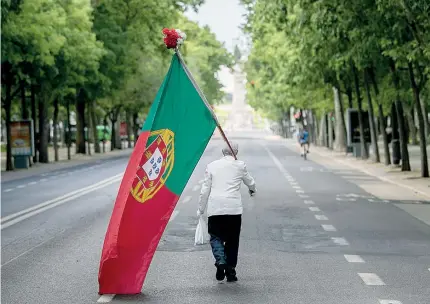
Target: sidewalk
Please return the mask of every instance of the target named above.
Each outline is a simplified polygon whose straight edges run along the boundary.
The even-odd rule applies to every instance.
[[[329,158],[337,162],[363,172],[367,174],[378,178],[384,181],[409,190],[424,197],[430,201],[430,178],[420,178],[420,158],[419,147],[411,146],[409,150],[410,154],[410,160],[413,172],[402,172],[400,168],[396,166],[386,166],[382,163],[376,163],[371,160],[363,160],[354,157],[350,154],[346,155],[345,153],[333,151],[323,147],[312,145],[310,157],[314,153],[326,158]],[[381,156],[381,160],[383,163],[383,146],[380,152]],[[288,140],[295,144],[293,140],[288,139]]]
[[[1,181],[5,182],[41,174],[47,173],[55,170],[64,169],[100,160],[104,160],[119,157],[126,157],[130,155],[132,151],[132,149],[125,148],[121,150],[110,151],[110,144],[106,143],[106,153],[100,153],[98,154],[94,153],[94,145],[91,146],[91,155],[76,154],[76,148],[71,146],[71,160],[67,160],[67,148],[59,148],[59,162],[54,162],[54,149],[49,146],[49,157],[50,163],[45,164],[39,163],[35,163],[28,169],[24,169],[12,171],[4,171],[6,162],[5,153],[2,153],[1,158]],[[128,147],[124,143],[123,147]]]

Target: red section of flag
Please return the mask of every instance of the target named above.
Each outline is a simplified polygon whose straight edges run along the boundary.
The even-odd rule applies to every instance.
[[[135,294],[140,293],[145,278],[159,241],[179,198],[179,197],[164,186],[150,199],[143,203],[138,202],[131,194],[132,187],[136,182],[137,169],[145,163],[146,159],[144,153],[148,138],[150,132],[142,132],[131,157],[123,178],[106,235],[100,263],[99,276],[99,294]]]

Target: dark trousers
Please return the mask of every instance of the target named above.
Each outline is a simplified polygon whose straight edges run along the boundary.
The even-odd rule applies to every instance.
[[[212,248],[212,252],[216,261],[215,265],[219,265],[224,264],[234,269],[237,264],[241,223],[241,215],[218,215],[208,217],[208,231],[210,235],[210,243]]]

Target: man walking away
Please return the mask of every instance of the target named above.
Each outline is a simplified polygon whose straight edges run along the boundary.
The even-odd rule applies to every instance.
[[[234,155],[227,145],[222,151],[224,157],[209,164],[206,169],[204,182],[201,191],[199,199],[199,207],[197,213],[198,216],[202,215],[207,207],[208,223],[208,231],[210,235],[210,242],[215,260],[216,272],[216,279],[221,282],[227,276],[227,282],[232,282],[237,281],[236,272],[235,268],[237,264],[242,215],[243,209],[241,198],[240,189],[242,181],[248,187],[250,195],[253,196],[256,191],[254,178],[248,173],[245,163],[239,160],[235,160],[234,157],[238,152],[238,145],[231,144]]]

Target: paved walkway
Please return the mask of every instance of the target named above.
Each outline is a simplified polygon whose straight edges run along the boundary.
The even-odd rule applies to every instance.
[[[28,169],[24,169],[6,172],[5,169],[5,165],[6,161],[4,152],[1,158],[1,181],[4,182],[10,181],[35,175],[43,174],[55,170],[68,168],[100,160],[130,155],[132,150],[133,149],[127,149],[125,144],[122,146],[126,149],[110,151],[110,143],[106,143],[106,153],[95,154],[94,149],[94,145],[91,146],[91,155],[76,154],[75,146],[71,148],[71,160],[67,160],[67,148],[59,148],[59,162],[54,162],[54,150],[51,146],[49,149],[49,157],[50,163],[45,164],[39,163],[35,163]]]

